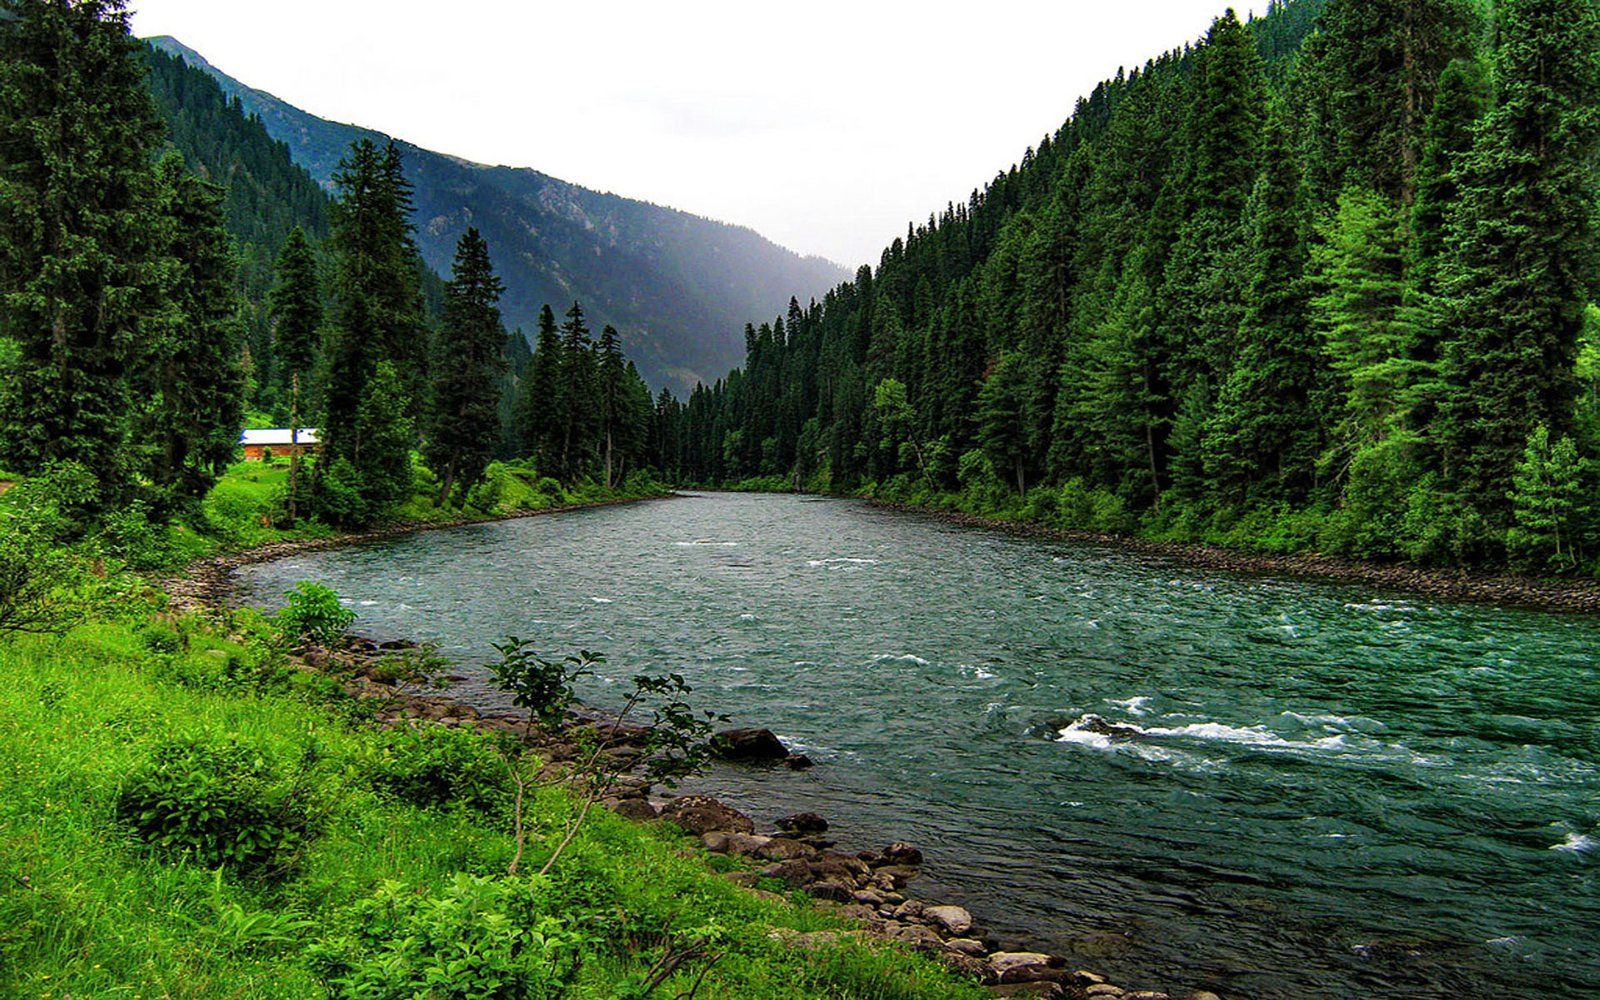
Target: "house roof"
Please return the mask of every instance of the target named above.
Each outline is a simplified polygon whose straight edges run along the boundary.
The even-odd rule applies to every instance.
[[[285,428],[277,429],[247,429],[242,432],[239,444],[243,446],[291,446],[291,429]],[[316,428],[300,428],[298,432],[298,443],[302,445],[315,445],[319,443]]]

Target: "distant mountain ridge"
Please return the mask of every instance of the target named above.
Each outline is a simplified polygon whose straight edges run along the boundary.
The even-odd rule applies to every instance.
[[[581,300],[594,328],[610,322],[621,332],[627,352],[650,383],[684,392],[698,382],[714,380],[744,361],[743,325],[783,313],[792,295],[804,303],[851,277],[843,267],[819,257],[801,257],[750,230],[649,203],[589,190],[527,168],[481,165],[396,140],[415,191],[417,242],[426,263],[448,276],[457,240],[470,224],[487,239],[506,292],[501,304],[506,324],[532,333],[539,308],[547,302],[559,313],[574,299]],[[269,134],[287,145],[294,160],[325,187],[352,141],[364,137],[386,143],[390,137],[374,130],[326,121],[230,77],[176,39],[164,36],[146,40],[154,47],[209,73],[230,98],[237,98],[246,114],[258,116]]]

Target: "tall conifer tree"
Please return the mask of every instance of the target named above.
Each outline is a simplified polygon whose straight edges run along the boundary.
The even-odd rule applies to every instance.
[[[237,449],[243,414],[242,328],[239,318],[241,304],[234,290],[237,267],[231,239],[223,227],[222,189],[187,173],[181,155],[171,151],[157,165],[153,226],[153,281],[143,311],[139,347],[131,383],[139,400],[136,439],[147,454],[142,466],[153,487],[158,510],[201,498],[222,474]]]
[[[288,235],[276,261],[276,283],[270,294],[269,305],[273,326],[273,347],[279,369],[286,374],[290,393],[291,464],[287,506],[290,525],[298,517],[299,482],[301,463],[298,445],[302,419],[302,393],[308,383],[320,350],[323,315],[321,284],[313,250],[302,229],[296,226]]]
[[[562,350],[560,334],[552,309],[547,304],[542,307],[538,322],[537,346],[519,387],[518,421],[524,454],[534,459],[543,474],[557,475],[560,450],[562,402],[561,362]]]
[[[1444,467],[1467,500],[1498,527],[1508,518],[1512,473],[1536,427],[1545,426],[1553,439],[1570,433],[1577,387],[1574,364],[1585,308],[1595,295],[1600,256],[1596,211],[1595,157],[1600,145],[1600,14],[1593,0],[1504,0],[1499,6],[1498,105],[1488,113],[1457,176],[1461,194],[1450,219],[1446,243],[1448,258],[1440,284],[1450,304],[1444,375],[1447,387],[1437,422]]]
[[[56,459],[79,462],[101,479],[108,500],[128,495],[135,471],[126,447],[130,431],[128,377],[140,330],[139,308],[150,279],[151,232],[149,151],[161,134],[121,0],[6,0],[0,8],[13,16],[0,22],[0,336],[15,344],[15,358],[0,375],[0,462],[17,471],[34,473]]]
[[[426,370],[426,335],[418,279],[417,254],[411,239],[410,192],[402,172],[398,150],[392,143],[383,151],[366,138],[355,143],[333,178],[341,196],[334,206],[330,247],[334,255],[336,307],[324,389],[323,451],[327,464],[347,459],[358,477],[371,475],[371,495],[364,495],[367,516],[379,516],[400,462],[390,420],[362,420],[363,407],[372,410],[371,396],[380,391],[376,376],[379,363],[391,365],[393,378],[383,380],[381,391],[399,391],[399,413],[411,412]],[[387,429],[381,441],[365,440],[362,429],[380,424]]]
[[[488,246],[475,228],[469,228],[458,241],[451,280],[447,287],[435,361],[432,405],[426,439],[426,455],[441,477],[437,506],[444,505],[457,483],[466,489],[478,482],[492,458],[499,435],[498,390],[505,363],[501,352],[506,339],[497,303],[505,287],[492,269]]]

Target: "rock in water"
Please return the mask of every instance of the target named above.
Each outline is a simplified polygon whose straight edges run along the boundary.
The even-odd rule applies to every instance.
[[[804,834],[826,832],[829,828],[828,821],[814,812],[802,812],[776,820],[777,827],[781,830]]]
[[[783,761],[790,756],[790,751],[770,729],[739,728],[726,730],[717,734],[713,740],[713,746],[717,753],[725,759],[739,761]]]

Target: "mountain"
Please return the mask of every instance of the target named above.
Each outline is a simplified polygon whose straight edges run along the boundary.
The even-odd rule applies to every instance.
[[[448,275],[457,240],[469,224],[478,228],[490,246],[495,266],[507,289],[501,304],[507,326],[532,332],[540,306],[549,302],[559,315],[572,300],[580,300],[596,329],[608,322],[621,332],[626,351],[650,383],[683,391],[719,376],[743,360],[745,323],[784,311],[792,296],[805,303],[850,277],[842,267],[821,258],[798,256],[748,229],[608,193],[595,192],[530,169],[481,165],[396,140],[415,191],[417,242],[427,264]],[[270,136],[286,144],[294,161],[325,187],[352,140],[365,137],[384,143],[391,138],[373,130],[326,121],[233,79],[172,37],[148,39],[154,47],[210,74],[247,115],[258,117]]]

